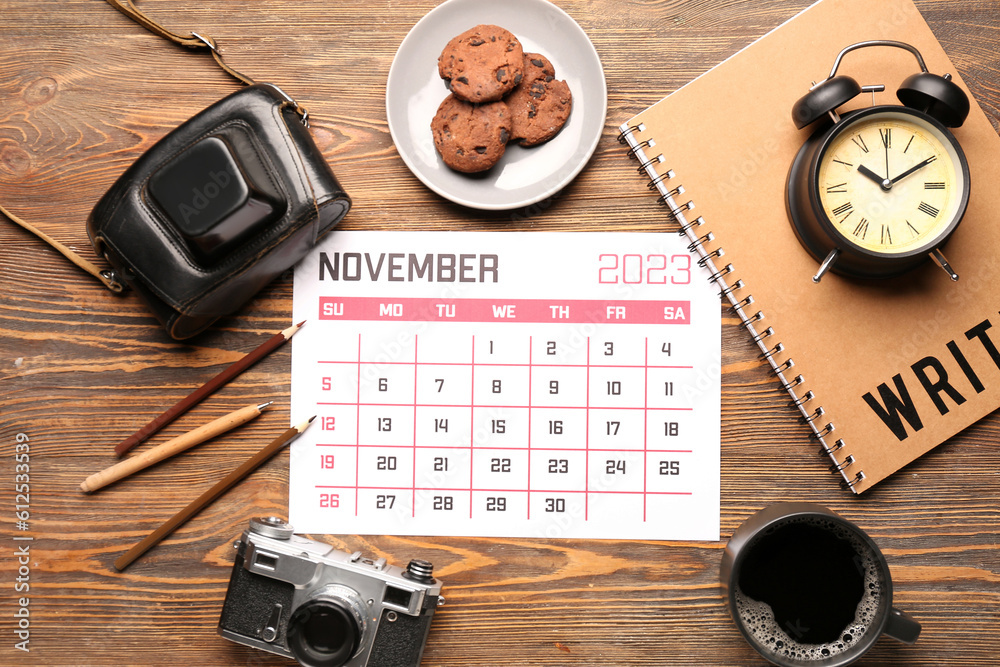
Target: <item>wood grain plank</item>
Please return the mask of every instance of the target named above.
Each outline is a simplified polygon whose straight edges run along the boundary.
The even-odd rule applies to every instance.
[[[31,653],[15,651],[15,617],[0,614],[0,663],[23,665],[290,664],[274,656],[222,640],[215,630],[232,563],[232,543],[253,515],[286,513],[288,454],[275,458],[120,575],[111,568],[113,560],[289,424],[288,350],[280,350],[156,437],[159,443],[256,399],[277,401],[262,417],[219,439],[87,497],[77,487],[84,477],[113,463],[112,446],[288,323],[291,309],[291,272],[266,288],[250,305],[193,342],[178,344],[168,339],[133,294],[115,298],[22,229],[0,223],[0,497],[9,508],[0,528],[0,580],[11,603],[18,565],[11,553],[15,437],[22,432],[31,440]],[[478,212],[453,204],[428,191],[405,167],[393,146],[384,111],[384,83],[398,43],[435,2],[297,0],[212,2],[143,0],[141,8],[179,31],[195,30],[216,38],[231,66],[293,92],[313,113],[315,139],[355,202],[344,229],[544,231],[626,230],[641,233],[674,229],[616,142],[617,126],[804,8],[810,0],[565,0],[556,2],[582,25],[602,57],[608,84],[609,112],[596,154],[578,179],[551,200],[513,212]],[[1000,418],[992,414],[857,499],[841,492],[735,319],[723,311],[722,533],[725,538],[751,513],[772,502],[794,499],[822,503],[864,527],[885,550],[896,582],[896,602],[924,623],[924,634],[913,647],[882,640],[860,665],[992,665],[1000,651],[1000,476]],[[444,666],[547,665],[761,665],[728,617],[716,582],[724,542],[599,541],[324,535],[337,549],[360,550],[402,564],[415,555],[434,562],[449,601],[434,622],[423,664]],[[123,170],[171,128],[238,87],[210,61],[156,38],[98,0],[6,0],[0,10],[0,203],[95,261],[83,224],[93,205]],[[1000,128],[1000,22],[994,0],[916,2],[994,127]]]

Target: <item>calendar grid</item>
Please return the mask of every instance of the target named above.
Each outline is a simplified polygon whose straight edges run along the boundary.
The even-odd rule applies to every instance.
[[[591,442],[591,414],[594,409],[647,414],[661,412],[691,412],[691,406],[650,406],[649,401],[649,373],[651,369],[691,370],[691,365],[649,365],[649,337],[643,337],[643,364],[593,364],[591,336],[585,339],[585,363],[537,363],[534,354],[535,336],[528,336],[528,363],[485,363],[476,360],[476,335],[471,335],[471,353],[468,361],[437,362],[420,360],[419,334],[413,336],[412,359],[407,361],[364,361],[364,336],[360,331],[357,335],[357,357],[352,360],[321,360],[320,364],[354,365],[355,392],[353,401],[317,401],[317,406],[354,408],[355,424],[353,445],[355,465],[353,485],[314,484],[316,489],[354,489],[354,516],[359,516],[361,491],[410,491],[410,517],[416,517],[417,495],[419,491],[461,492],[469,494],[468,517],[474,518],[473,497],[478,493],[523,493],[526,497],[526,518],[531,519],[532,498],[538,494],[582,495],[584,521],[590,520],[591,495],[691,495],[690,491],[659,491],[650,489],[648,477],[643,475],[641,490],[595,489],[591,487],[591,454],[641,453],[643,469],[649,467],[649,454],[692,454],[695,450],[682,448],[649,448],[648,419],[642,419],[642,449],[594,447]],[[416,460],[421,449],[467,452],[470,458],[483,451],[508,452],[525,452],[527,472],[524,488],[476,488],[475,465],[469,465],[468,487],[428,486],[419,484],[416,465],[412,466],[409,488],[362,484],[360,454],[366,450],[409,450],[412,460]],[[643,369],[642,405],[594,406],[588,389],[582,404],[537,404],[534,400],[534,374],[537,369],[584,369],[586,387],[590,387],[593,370]],[[415,425],[420,409],[467,409],[469,413],[469,444],[444,445],[425,445],[421,443],[418,430],[414,427],[409,443],[365,442],[361,425],[363,408],[409,408]],[[557,411],[583,411],[583,447],[539,447],[533,440],[532,422],[538,409]],[[476,410],[485,408],[499,410],[525,410],[527,423],[524,446],[480,445],[476,443]],[[583,489],[532,487],[532,458],[539,453],[583,453]],[[420,369],[432,366],[469,367],[469,403],[420,402]],[[527,401],[523,403],[476,403],[476,372],[490,368],[523,368],[527,370]],[[362,393],[363,368],[370,366],[404,366],[413,368],[412,401],[368,401]],[[316,448],[337,448],[346,446],[335,442],[316,442]],[[642,521],[647,521],[648,503],[643,502]]]
[[[586,437],[585,443],[587,451],[585,455],[585,473],[584,478],[585,482],[584,509],[584,520],[589,521],[590,477],[590,458],[589,454],[590,420],[590,392],[586,391],[585,431]],[[587,338],[586,353],[587,365],[585,386],[590,387],[590,358],[591,340],[589,336]]]
[[[362,357],[361,338],[361,333],[358,334],[357,357],[357,370],[356,374],[357,390],[356,423],[360,424],[361,400],[361,361]],[[355,465],[355,495],[354,504],[355,516],[358,516],[360,484],[360,467]],[[355,460],[358,461],[360,454],[360,429],[358,428],[355,435]]]
[[[475,435],[475,343],[476,337],[472,334],[471,339],[470,362],[470,427],[470,448],[474,445]],[[474,466],[469,465],[469,485],[470,499],[475,489],[474,478]],[[470,501],[469,506],[469,518],[473,518],[473,505]]]
[[[532,401],[533,342],[534,336],[528,336],[528,357],[529,361],[528,370],[528,384],[527,388],[528,396],[528,413],[527,466],[526,488],[527,492],[526,507],[526,516],[529,521],[531,518],[531,500],[532,496],[531,481],[532,462],[531,440],[532,426],[531,422],[532,418],[532,411],[531,407]]]
[[[648,337],[644,337],[644,374],[643,397],[643,406],[644,414],[647,414],[649,397],[649,368],[648,364],[649,358],[649,346]],[[648,465],[648,420],[643,420],[643,469],[647,469]],[[643,505],[642,520],[645,524],[647,518],[648,504],[644,501]],[[648,478],[644,475],[643,482],[643,490],[644,498],[648,490]]]

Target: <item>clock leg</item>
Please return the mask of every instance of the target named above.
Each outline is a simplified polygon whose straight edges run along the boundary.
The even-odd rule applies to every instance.
[[[814,275],[812,279],[814,283],[819,283],[822,278],[829,270],[833,266],[841,251],[837,248],[833,248],[820,265],[818,272]]]
[[[952,281],[957,281],[959,278],[958,274],[954,271],[940,249],[936,248],[931,251],[930,256],[950,277]]]

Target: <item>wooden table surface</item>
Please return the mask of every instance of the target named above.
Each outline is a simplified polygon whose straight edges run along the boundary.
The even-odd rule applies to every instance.
[[[190,343],[171,342],[134,295],[113,296],[30,235],[3,219],[0,223],[0,528],[0,663],[12,665],[288,664],[278,657],[228,642],[215,632],[233,558],[232,544],[252,516],[287,513],[288,453],[275,458],[121,574],[112,569],[113,560],[288,425],[290,349],[284,347],[157,436],[157,443],[253,401],[276,399],[271,412],[217,441],[91,496],[78,491],[82,478],[112,463],[116,443],[291,321],[292,273],[279,278],[239,313]],[[376,554],[400,565],[417,556],[434,562],[448,598],[432,628],[423,665],[762,665],[725,612],[717,580],[725,538],[754,511],[780,500],[812,501],[828,506],[866,529],[885,552],[894,577],[897,605],[923,622],[923,634],[913,647],[882,639],[861,665],[986,665],[1000,662],[1000,449],[1000,415],[989,416],[857,499],[839,488],[735,319],[723,312],[721,542],[686,542],[323,536],[338,548]],[[560,194],[539,206],[507,212],[481,212],[450,203],[429,191],[407,170],[390,139],[384,106],[385,80],[400,40],[437,3],[344,0],[240,1],[143,0],[141,7],[177,32],[196,31],[219,40],[231,66],[292,91],[313,113],[313,135],[355,204],[341,227],[354,230],[657,231],[673,229],[616,141],[618,125],[806,7],[809,0],[557,0],[590,36],[605,67],[609,101],[604,133],[589,166]],[[127,165],[176,125],[237,87],[207,56],[189,53],[145,31],[99,0],[5,0],[0,3],[0,203],[95,261],[83,226],[91,207]],[[1000,8],[996,0],[917,0],[918,6],[995,127],[1000,125]],[[15,445],[21,437],[30,443],[30,518],[28,531],[15,531]],[[30,652],[17,649],[18,597],[30,598]],[[17,561],[15,535],[33,537],[26,571]]]

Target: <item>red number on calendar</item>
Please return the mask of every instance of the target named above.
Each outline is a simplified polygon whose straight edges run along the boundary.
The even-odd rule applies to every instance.
[[[691,256],[686,254],[675,255],[653,254],[646,255],[634,254],[599,254],[598,280],[599,284],[667,284],[668,280],[672,284],[691,284]]]
[[[339,508],[339,494],[327,493],[320,493],[320,508]]]
[[[332,454],[325,454],[320,456],[321,469],[333,469],[335,461],[335,456]]]

